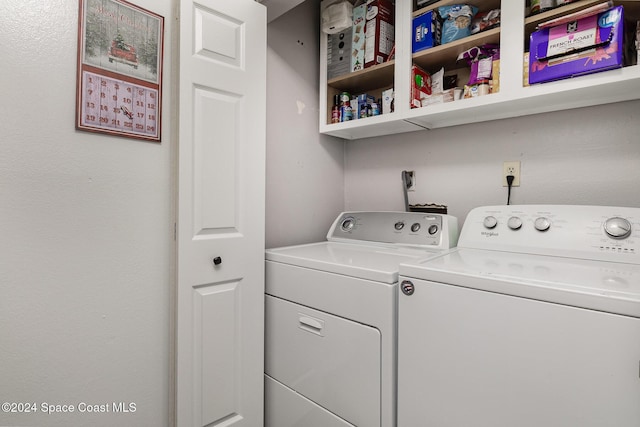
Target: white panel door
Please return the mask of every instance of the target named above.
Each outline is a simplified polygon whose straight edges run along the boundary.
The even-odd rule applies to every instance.
[[[264,283],[264,212],[266,84],[266,9],[253,0],[180,0],[179,134],[177,254],[178,258],[176,371],[177,411],[177,426],[238,426],[256,427],[263,425]]]

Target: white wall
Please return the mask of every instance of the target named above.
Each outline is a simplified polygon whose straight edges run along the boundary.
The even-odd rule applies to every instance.
[[[171,36],[173,29],[171,0],[136,0],[137,4],[165,17],[165,60],[162,144],[75,131],[75,110],[78,0],[20,1],[0,1],[0,56],[3,62],[0,73],[0,240],[0,401],[77,405],[81,402],[92,404],[136,403],[136,413],[124,414],[65,413],[48,415],[39,412],[28,414],[0,413],[0,425],[59,426],[161,426],[169,424],[170,331],[169,322],[173,238],[171,162],[172,145],[171,134]]]
[[[506,203],[507,193],[501,182],[503,161],[521,160],[521,186],[513,189],[511,203],[587,204],[640,207],[640,100],[586,108],[392,136],[346,142],[345,195],[346,209],[383,210],[404,210],[401,179],[401,170],[416,170],[416,191],[409,194],[410,203],[442,203],[448,205],[450,214],[457,216],[462,224],[469,210],[477,206]]]
[[[267,110],[266,247],[275,247],[324,240],[329,227],[337,215],[343,210],[344,202],[343,184],[344,142],[339,139],[319,134],[319,1],[308,0],[269,24],[268,29],[267,78]]]

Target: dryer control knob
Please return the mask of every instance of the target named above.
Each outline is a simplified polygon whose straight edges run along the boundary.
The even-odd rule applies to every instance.
[[[534,222],[534,228],[539,231],[543,232],[549,230],[551,223],[547,218],[543,217],[538,217]]]
[[[412,223],[411,230],[413,232],[417,232],[419,231],[421,227],[420,223],[414,223],[413,225]]]
[[[341,225],[341,229],[346,232],[348,232],[352,231],[355,226],[355,218],[351,217],[348,217],[343,219]]]
[[[522,226],[522,220],[518,217],[517,217],[513,216],[515,217],[510,217],[507,224],[508,224],[508,227],[513,230],[517,230],[521,228]]]
[[[487,216],[486,218],[485,216],[483,223],[484,227],[488,229],[492,229],[496,227],[498,222],[496,218],[493,216]]]
[[[613,238],[618,239],[623,239],[627,237],[631,234],[631,223],[627,220],[623,218],[619,217],[614,217],[606,220],[604,224],[604,227],[606,234]]]
[[[399,231],[403,229],[405,225],[403,221],[399,221],[394,224],[394,226],[395,230]]]
[[[429,234],[432,235],[436,234],[438,231],[438,226],[434,224],[434,225],[429,226],[428,231]]]

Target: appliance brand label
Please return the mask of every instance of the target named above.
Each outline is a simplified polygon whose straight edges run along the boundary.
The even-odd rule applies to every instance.
[[[499,236],[499,233],[492,231],[485,231],[481,232],[481,235],[488,237],[497,236]]]

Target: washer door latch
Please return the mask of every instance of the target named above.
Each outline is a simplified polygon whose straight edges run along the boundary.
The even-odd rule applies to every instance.
[[[415,286],[414,285],[411,281],[407,280],[403,280],[401,283],[400,287],[402,291],[405,295],[409,296],[413,294],[415,290]]]

